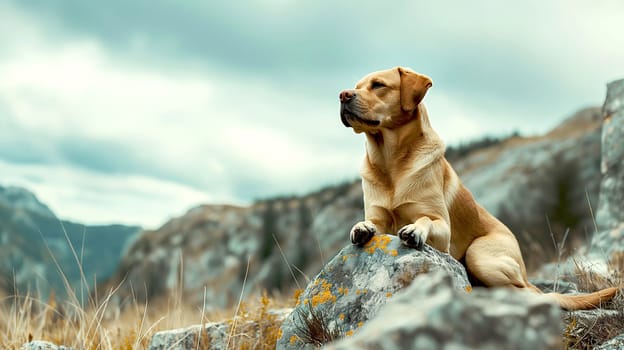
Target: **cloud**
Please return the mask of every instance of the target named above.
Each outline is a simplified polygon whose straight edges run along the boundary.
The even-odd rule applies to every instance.
[[[276,0],[253,0],[246,3],[226,2],[143,3],[134,1],[86,2],[54,2],[28,0],[0,4],[0,12],[6,14],[0,28],[0,160],[5,160],[6,178],[33,177],[36,169],[46,174],[41,196],[61,215],[75,217],[76,203],[93,203],[89,213],[81,212],[85,221],[102,216],[96,210],[108,211],[108,200],[79,199],[77,188],[51,190],[56,186],[72,186],[66,179],[73,170],[90,181],[73,180],[105,199],[110,190],[129,191],[128,196],[144,196],[146,203],[175,195],[177,185],[191,199],[247,203],[255,198],[284,193],[303,193],[326,184],[356,177],[363,151],[363,138],[342,127],[338,117],[337,92],[354,84],[365,72],[400,65],[410,66],[433,77],[434,85],[426,99],[433,125],[447,142],[453,143],[487,134],[507,134],[516,130],[535,134],[549,129],[577,108],[602,102],[605,82],[624,73],[624,48],[617,45],[624,5],[610,0],[598,3],[568,2],[500,4],[494,1],[459,3],[398,1],[391,6],[353,1],[296,3]],[[110,183],[132,178],[139,191]]]

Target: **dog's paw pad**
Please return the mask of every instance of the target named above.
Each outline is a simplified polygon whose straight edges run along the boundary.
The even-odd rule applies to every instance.
[[[366,244],[373,237],[376,232],[376,229],[374,225],[366,222],[359,222],[351,229],[350,234],[350,238],[351,242],[355,245],[362,246]]]
[[[425,242],[424,236],[425,235],[412,225],[407,225],[399,230],[398,235],[402,242],[405,246],[419,250],[422,250]]]

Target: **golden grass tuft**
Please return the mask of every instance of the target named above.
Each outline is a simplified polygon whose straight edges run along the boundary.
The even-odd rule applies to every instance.
[[[234,313],[233,309],[222,310],[208,313],[202,311],[200,307],[181,304],[178,297],[163,298],[152,305],[140,305],[136,303],[122,310],[110,303],[82,307],[77,303],[70,301],[59,301],[52,297],[46,301],[30,296],[0,296],[0,349],[19,349],[22,344],[34,340],[42,340],[79,349],[100,350],[126,350],[147,349],[153,334],[159,331],[186,327],[209,322],[226,322],[233,327],[229,349],[273,349],[280,336],[281,321],[270,310],[274,308],[292,306],[292,299],[283,297],[279,295],[271,297],[264,291],[260,296],[253,298],[242,304],[236,316],[237,323],[230,319]],[[205,348],[209,339],[201,338],[201,348]]]
[[[277,341],[281,336],[281,322],[276,314],[269,311],[278,305],[277,301],[269,297],[266,291],[263,291],[254,306],[250,306],[246,303],[241,303],[238,313],[235,317],[237,322],[232,319],[227,322],[235,329],[231,329],[231,337],[229,341],[229,348],[234,349],[249,349],[260,350],[275,349]]]

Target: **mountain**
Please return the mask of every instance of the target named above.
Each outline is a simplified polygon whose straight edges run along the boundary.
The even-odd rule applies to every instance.
[[[94,281],[98,283],[110,277],[115,270],[123,252],[141,228],[119,225],[108,225],[88,226],[58,219],[50,209],[36,198],[34,194],[22,188],[0,186],[0,289],[4,289],[9,294],[23,294],[27,292],[46,298],[52,290],[61,295],[65,294],[68,290],[64,282],[64,276],[77,295],[88,295],[88,291],[92,289]],[[81,279],[81,266],[86,280]],[[73,246],[76,256],[72,251]]]
[[[120,302],[133,298],[143,299],[167,296],[171,293],[180,293],[186,301],[200,303],[205,298],[208,305],[217,308],[236,303],[244,283],[246,294],[262,289],[286,291],[298,285],[305,286],[307,276],[313,276],[348,240],[348,233],[352,225],[363,218],[362,192],[359,180],[326,188],[304,196],[281,197],[259,201],[248,207],[206,205],[193,208],[183,216],[173,219],[157,230],[143,231],[123,257],[119,268],[109,282],[107,288],[120,286],[115,298]],[[449,152],[449,158],[460,176],[479,202],[509,225],[518,235],[529,268],[535,268],[556,256],[553,239],[560,241],[566,230],[570,230],[567,247],[580,246],[594,230],[590,206],[595,209],[600,181],[600,108],[588,108],[579,111],[547,134],[534,137],[515,136],[494,142],[473,143],[469,147]]]

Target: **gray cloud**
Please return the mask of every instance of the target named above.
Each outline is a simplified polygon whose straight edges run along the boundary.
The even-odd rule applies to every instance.
[[[128,56],[136,55],[149,64],[179,65],[181,70],[192,64],[240,75],[247,74],[263,76],[278,84],[323,98],[333,97],[338,90],[349,86],[366,72],[396,65],[411,66],[432,76],[438,87],[463,99],[500,113],[511,106],[536,122],[545,114],[558,118],[576,107],[573,102],[581,100],[583,104],[600,102],[593,92],[600,89],[607,78],[600,71],[618,71],[595,65],[601,60],[596,56],[607,54],[607,48],[587,54],[577,48],[595,41],[598,34],[606,38],[615,34],[597,29],[587,35],[579,35],[579,28],[585,29],[594,20],[586,7],[598,8],[598,15],[620,11],[624,15],[622,5],[612,2],[605,6],[567,4],[558,6],[533,2],[503,6],[495,2],[418,4],[407,1],[395,2],[391,7],[386,4],[363,4],[358,1],[293,3],[264,1],[226,2],[143,3],[122,1],[95,4],[86,2],[53,2],[32,0],[17,2],[29,10],[39,13],[76,36],[91,35]],[[575,77],[587,82],[588,87],[573,81]],[[624,58],[620,49],[614,56]]]
[[[113,177],[142,176],[188,186],[221,197],[245,201],[278,193],[300,193],[325,184],[356,177],[363,140],[339,124],[337,92],[352,85],[365,73],[398,65],[410,66],[433,77],[434,85],[426,100],[436,129],[451,143],[486,133],[506,134],[512,131],[539,132],[547,130],[578,108],[602,102],[605,81],[624,75],[624,49],[613,44],[622,30],[623,4],[607,1],[596,4],[573,2],[501,4],[491,0],[463,3],[397,1],[392,3],[364,3],[356,1],[291,3],[277,0],[237,2],[163,2],[111,1],[103,2],[23,0],[0,6],[18,11],[0,31],[0,72],[20,71],[0,81],[0,158],[12,163],[59,165]],[[24,80],[18,75],[31,72],[36,75]]]

